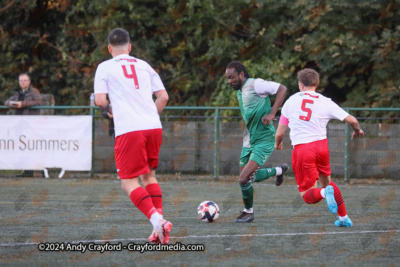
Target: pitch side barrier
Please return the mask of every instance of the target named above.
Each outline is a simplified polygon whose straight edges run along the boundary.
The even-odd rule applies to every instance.
[[[12,110],[6,106],[0,106],[0,170],[30,170],[43,171],[45,177],[48,177],[48,169],[56,168],[61,170],[59,178],[63,177],[65,171],[87,171],[92,175],[93,157],[93,138],[94,130],[93,117],[95,113],[95,108],[90,106],[36,106],[28,108],[46,111],[51,110],[54,115],[10,115]]]
[[[239,160],[242,144],[242,136],[244,124],[238,107],[205,107],[171,106],[166,107],[161,117],[163,125],[163,142],[160,153],[158,173],[165,174],[179,174],[204,175],[218,179],[222,176],[237,176],[239,172]],[[366,135],[364,139],[351,140],[352,129],[345,123],[337,121],[331,121],[328,125],[328,137],[331,157],[332,177],[343,177],[347,182],[352,178],[372,178],[376,179],[385,178],[396,179],[400,170],[400,108],[361,108],[345,107],[344,109],[358,119]],[[101,111],[98,107],[90,106],[36,106],[31,109],[53,109],[56,116],[89,115],[93,117],[91,128],[92,139],[91,143],[92,157],[89,175],[93,177],[95,173],[116,173],[114,155],[114,138],[110,121],[101,116]],[[276,166],[283,162],[288,162],[291,167],[291,155],[292,149],[288,131],[284,140],[284,147],[282,151],[274,151],[264,167],[271,167]],[[0,106],[0,114],[8,115],[12,112],[7,106]],[[0,152],[7,144],[7,139],[0,137]],[[272,123],[277,127],[280,112]],[[293,176],[293,171],[289,170],[289,176]]]
[[[213,175],[214,179],[224,176],[225,181],[227,176],[237,177],[239,173],[239,162],[242,145],[242,137],[244,124],[238,107],[169,107],[163,114],[163,145],[160,158],[159,171],[166,173],[180,173]],[[358,119],[366,135],[363,139],[351,140],[352,128],[345,123],[333,119],[328,125],[327,132],[330,150],[330,158],[333,177],[343,178],[348,182],[350,178],[379,179],[386,178],[397,179],[400,168],[400,108],[361,108],[345,107],[344,109]],[[288,131],[285,136],[283,151],[274,151],[263,167],[272,167],[277,166],[283,162],[287,162],[291,167],[291,159],[292,149]],[[279,111],[273,123],[276,129],[280,115]],[[291,168],[288,176],[294,176]]]

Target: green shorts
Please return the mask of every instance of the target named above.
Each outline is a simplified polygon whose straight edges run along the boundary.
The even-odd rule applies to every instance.
[[[248,162],[250,160],[252,160],[261,166],[263,166],[270,156],[274,149],[275,142],[265,142],[256,144],[250,146],[250,148],[244,147],[242,147],[242,150],[240,158],[240,167],[244,167]]]

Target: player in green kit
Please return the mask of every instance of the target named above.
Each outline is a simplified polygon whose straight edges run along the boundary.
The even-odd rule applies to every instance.
[[[253,186],[253,182],[260,182],[273,176],[276,176],[275,183],[278,186],[282,184],[284,174],[288,169],[288,165],[284,163],[275,168],[270,168],[260,169],[268,159],[274,149],[275,137],[275,130],[271,122],[279,108],[282,104],[287,90],[286,87],[278,83],[264,80],[251,78],[243,64],[238,61],[234,61],[228,64],[225,74],[229,85],[236,91],[242,116],[245,122],[246,127],[244,131],[243,144],[240,160],[240,175],[239,182],[242,192],[242,197],[245,208],[235,222],[242,223],[254,221],[253,200],[254,191]],[[272,107],[270,102],[269,95],[276,95],[275,101]]]

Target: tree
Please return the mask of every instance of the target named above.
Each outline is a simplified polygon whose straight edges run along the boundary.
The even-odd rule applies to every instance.
[[[237,106],[236,96],[223,77],[226,65],[233,60],[240,60],[247,66],[252,76],[277,81],[287,86],[290,94],[297,92],[296,72],[305,67],[311,67],[320,72],[322,93],[345,106],[363,106],[384,107],[397,106],[400,99],[398,70],[400,35],[399,7],[395,1],[319,1],[315,0],[286,2],[246,0],[201,1],[189,0],[148,1],[130,0],[85,1],[55,0],[8,0],[0,11],[0,58],[1,62],[0,75],[1,97],[4,101],[17,87],[17,76],[22,71],[30,72],[36,85],[42,93],[51,93],[55,95],[57,105],[87,105],[93,88],[94,73],[99,63],[110,58],[107,49],[107,35],[112,28],[121,27],[130,31],[132,43],[132,54],[149,62],[160,74],[170,94],[170,105],[204,105]]]

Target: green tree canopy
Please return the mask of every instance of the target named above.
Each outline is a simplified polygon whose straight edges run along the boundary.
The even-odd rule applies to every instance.
[[[290,94],[297,92],[296,71],[306,67],[315,68],[321,75],[321,92],[344,106],[373,107],[397,107],[400,100],[399,54],[400,50],[400,6],[394,1],[387,0],[343,1],[319,1],[315,0],[279,1],[234,0],[208,1],[180,0],[155,1],[151,0],[107,0],[103,1],[71,0],[5,0],[0,8],[0,85],[2,89],[0,95],[3,102],[18,86],[17,77],[20,72],[30,72],[34,85],[43,93],[51,93],[55,95],[57,105],[86,105],[93,88],[94,75],[97,65],[110,57],[107,50],[107,35],[112,28],[120,27],[129,30],[132,42],[132,55],[148,61],[159,73],[170,95],[169,105],[208,105],[237,106],[236,97],[223,76],[227,64],[233,60],[243,61],[252,76],[277,81],[287,86]]]

